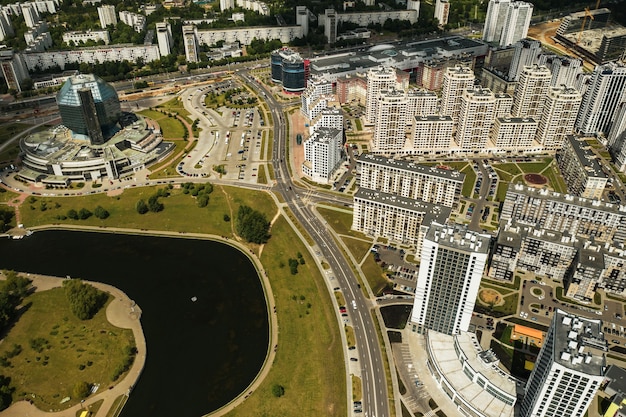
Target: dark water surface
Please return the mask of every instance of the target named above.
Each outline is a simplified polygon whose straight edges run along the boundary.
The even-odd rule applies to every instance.
[[[62,277],[66,276],[107,283],[124,291],[142,310],[141,320],[146,339],[148,353],[145,368],[122,413],[122,417],[198,417],[214,410],[227,403],[244,390],[260,370],[267,351],[269,340],[268,314],[262,287],[256,270],[247,256],[229,246],[217,242],[176,238],[152,237],[90,232],[42,231],[20,240],[0,239],[0,268]],[[195,295],[197,302],[190,301]]]

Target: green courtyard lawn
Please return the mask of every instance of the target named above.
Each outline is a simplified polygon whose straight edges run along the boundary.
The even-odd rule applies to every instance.
[[[346,416],[346,383],[340,332],[335,316],[335,310],[322,278],[307,250],[283,217],[279,217],[270,230],[272,238],[263,246],[260,257],[272,286],[278,313],[277,318],[280,331],[277,355],[269,374],[258,389],[228,415],[237,416],[263,415],[298,416],[309,415]],[[158,199],[166,206],[162,212],[139,215],[135,210],[136,201],[141,198],[146,199],[157,192],[157,187],[125,189],[122,195],[113,197],[96,194],[82,197],[38,198],[32,203],[22,204],[23,221],[26,227],[56,223],[171,231],[197,232],[232,237],[232,221],[224,221],[225,213],[234,219],[240,205],[245,204],[265,214],[268,220],[273,219],[277,209],[269,193],[215,185],[207,208],[197,208],[194,197],[182,193],[182,189],[173,189],[169,197]],[[84,207],[93,211],[99,204],[112,214],[105,221],[92,217],[84,221],[55,219],[58,214],[64,214],[71,208],[78,210]],[[303,255],[306,264],[298,266],[298,275],[291,275],[287,259],[297,257],[298,251]],[[271,389],[274,384],[285,386],[285,396],[275,399]],[[46,211],[40,211],[41,201],[46,202]],[[250,245],[258,253],[259,246]]]
[[[270,372],[259,388],[241,405],[230,412],[227,416],[347,416],[345,370],[340,332],[335,315],[335,309],[322,277],[316,267],[314,261],[290,228],[284,218],[280,217],[272,227],[272,237],[262,250],[261,260],[268,273],[277,306],[279,333],[277,356]],[[298,273],[292,276],[286,264],[289,258],[295,258],[298,252],[303,254],[306,264],[298,266]],[[276,383],[285,387],[284,397],[274,398],[271,387]]]
[[[20,195],[12,191],[9,191],[4,188],[0,188],[0,202],[10,202],[18,198]]]
[[[33,293],[24,300],[25,310],[3,341],[0,347],[0,357],[6,358],[8,352],[12,352],[17,344],[21,347],[21,352],[7,359],[11,365],[3,364],[2,375],[11,378],[11,386],[15,388],[13,396],[15,402],[27,397],[41,410],[56,410],[77,404],[81,401],[72,392],[74,385],[78,382],[86,382],[90,384],[100,384],[100,390],[106,390],[113,382],[112,378],[116,367],[122,365],[125,357],[124,349],[135,346],[131,330],[114,327],[106,319],[105,306],[90,320],[81,321],[71,313],[63,288],[56,288],[51,290]],[[72,397],[62,408],[59,404],[61,400],[66,397]]]
[[[176,113],[182,117],[190,124],[194,123],[193,122],[190,117],[190,113],[185,109],[184,105],[180,99],[180,97],[175,97],[170,100],[164,103],[158,105],[157,108],[161,108],[167,111],[171,112]]]
[[[461,172],[465,174],[465,177],[461,193],[463,197],[467,197],[468,198],[472,196],[473,191],[476,179],[476,174],[472,166],[466,163]]]
[[[351,231],[352,221],[352,214],[351,209],[340,207],[335,208],[330,206],[317,206],[317,210],[337,234],[350,236],[356,238],[371,239],[362,233],[352,230]]]
[[[391,283],[388,279],[384,276],[383,271],[379,264],[376,263],[373,256],[367,256],[365,260],[361,265],[361,269],[367,280],[372,292],[375,296],[379,296],[384,289],[388,288]]]

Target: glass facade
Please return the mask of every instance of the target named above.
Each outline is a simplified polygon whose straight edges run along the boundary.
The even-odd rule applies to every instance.
[[[91,74],[82,74],[69,78],[62,87],[57,96],[57,101],[63,124],[74,132],[85,135],[89,135],[89,129],[85,114],[85,108],[82,103],[79,92],[81,90],[90,89],[98,121],[101,127],[106,130],[116,124],[121,114],[121,109],[117,93],[114,88],[98,77]]]

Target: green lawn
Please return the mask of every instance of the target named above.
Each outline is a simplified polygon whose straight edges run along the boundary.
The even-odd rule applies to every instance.
[[[8,191],[4,188],[0,188],[0,202],[9,202],[19,197],[19,194],[16,193],[12,191]]]
[[[24,202],[21,210],[23,223],[28,227],[44,225],[53,223],[105,227],[123,227],[128,228],[203,233],[231,236],[231,224],[223,220],[225,213],[234,219],[239,204],[245,203],[265,213],[267,218],[271,220],[276,210],[271,198],[264,193],[258,193],[253,203],[248,199],[245,192],[238,188],[215,186],[207,207],[199,208],[190,194],[183,194],[181,189],[172,189],[169,197],[159,199],[166,208],[159,213],[138,214],[135,208],[136,203],[141,199],[147,201],[150,196],[154,195],[159,187],[131,188],[125,190],[121,196],[110,197],[104,194],[97,194],[86,196],[56,198],[50,197],[35,197],[34,203]],[[85,220],[58,219],[58,215],[66,215],[69,209],[79,210],[85,208],[93,212],[99,204],[111,214],[108,219],[100,220],[93,216]],[[46,211],[41,211],[42,203],[45,203]],[[232,213],[226,202],[231,201]],[[228,200],[224,192],[227,188]]]
[[[471,165],[466,164],[466,166],[460,171],[466,175],[461,192],[462,196],[468,198],[472,195],[476,179],[476,174]]]
[[[352,213],[345,212],[345,208],[334,209],[327,206],[318,206],[317,210],[337,234],[350,236],[357,238],[371,239],[362,233],[351,230],[352,222]]]
[[[518,164],[512,163],[501,163],[499,164],[493,164],[493,168],[496,170],[510,174],[511,177],[521,174],[522,172],[517,165]]]
[[[364,240],[343,236],[342,239],[344,243],[349,250],[352,255],[358,263],[368,254],[372,245],[372,241],[368,240],[364,241]]]
[[[524,173],[541,173],[545,168],[549,166],[553,159],[554,158],[544,158],[543,162],[537,162],[519,163],[518,165]]]
[[[385,288],[390,284],[390,281],[383,275],[383,271],[379,265],[375,261],[373,256],[367,256],[361,267],[362,271],[366,278],[372,291],[376,296],[380,295]]]
[[[28,396],[39,409],[45,410],[66,408],[80,402],[71,392],[75,383],[82,381],[92,384],[100,384],[102,390],[112,384],[112,376],[116,367],[121,364],[125,356],[122,350],[128,346],[134,347],[134,341],[131,330],[114,327],[106,319],[105,308],[101,309],[92,320],[82,321],[72,315],[62,287],[50,290],[34,293],[24,300],[27,309],[3,340],[0,351],[0,356],[4,356],[16,345],[21,345],[21,353],[9,359],[11,366],[3,366],[2,374],[11,378],[12,384],[15,388],[14,399],[18,400]],[[46,347],[40,353],[31,347],[31,341],[44,338]],[[73,397],[62,408],[59,404],[64,397]]]
[[[264,247],[261,259],[270,279],[278,311],[279,345],[275,362],[260,388],[241,405],[235,408],[228,416],[347,416],[345,369],[340,335],[335,316],[335,309],[318,270],[302,243],[297,239],[282,216],[273,226],[272,238]],[[285,265],[289,257],[295,257],[298,251],[304,255],[305,264],[299,266],[297,276],[291,275],[288,266],[279,267],[282,261]],[[275,383],[285,387],[285,395],[279,399],[272,395],[271,388]]]
[[[172,116],[172,117],[169,116],[154,110],[143,110],[137,113],[144,116],[155,120],[159,124],[164,140],[181,139],[184,134],[184,127],[181,121]]]

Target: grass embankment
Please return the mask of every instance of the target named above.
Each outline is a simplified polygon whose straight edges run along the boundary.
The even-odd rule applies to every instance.
[[[272,227],[270,240],[263,248],[261,259],[272,286],[278,313],[277,318],[280,332],[277,355],[269,374],[257,390],[229,414],[233,416],[268,415],[295,416],[311,415],[342,416],[347,415],[345,370],[340,335],[335,316],[335,311],[322,278],[307,250],[281,216]],[[37,198],[31,210],[28,203],[22,206],[25,227],[55,223],[156,230],[204,233],[232,237],[232,223],[224,221],[224,213],[234,220],[239,206],[243,204],[253,207],[272,219],[277,208],[267,193],[232,187],[215,186],[207,208],[197,208],[195,198],[179,189],[173,189],[169,197],[158,199],[166,206],[162,212],[139,215],[134,208],[140,198],[146,199],[156,193],[157,187],[125,189],[121,196],[92,195],[81,197]],[[110,211],[110,217],[102,221],[93,217],[86,220],[60,220],[56,217],[72,208],[78,211],[83,207],[93,210],[98,204]],[[291,275],[287,266],[289,257],[296,258],[298,251],[304,255],[305,264],[299,266],[297,275]],[[271,388],[275,383],[285,387],[285,395],[279,399],[272,396]],[[43,200],[49,208],[43,211],[39,207]],[[258,247],[251,244],[251,249],[258,251]]]
[[[33,293],[24,300],[25,310],[3,341],[0,356],[5,357],[19,344],[22,352],[8,359],[9,364],[4,364],[1,374],[10,378],[15,389],[14,399],[28,398],[41,410],[56,410],[65,409],[80,402],[72,392],[75,383],[83,381],[93,385],[99,384],[102,391],[113,384],[114,369],[123,363],[125,357],[124,348],[135,345],[131,330],[117,328],[106,320],[105,306],[91,320],[85,321],[80,320],[71,313],[63,288],[57,288],[46,291]],[[72,398],[61,407],[59,402],[66,397]]]
[[[15,136],[23,132],[33,126],[23,123],[5,123],[0,130],[0,145],[2,145],[10,140]],[[9,146],[0,153],[0,168],[9,165],[19,155],[19,146],[18,141],[14,141],[14,146]]]
[[[150,118],[159,124],[164,140],[174,140],[183,138],[185,129],[183,123],[174,116],[168,115],[155,110],[142,110],[137,114]]]

